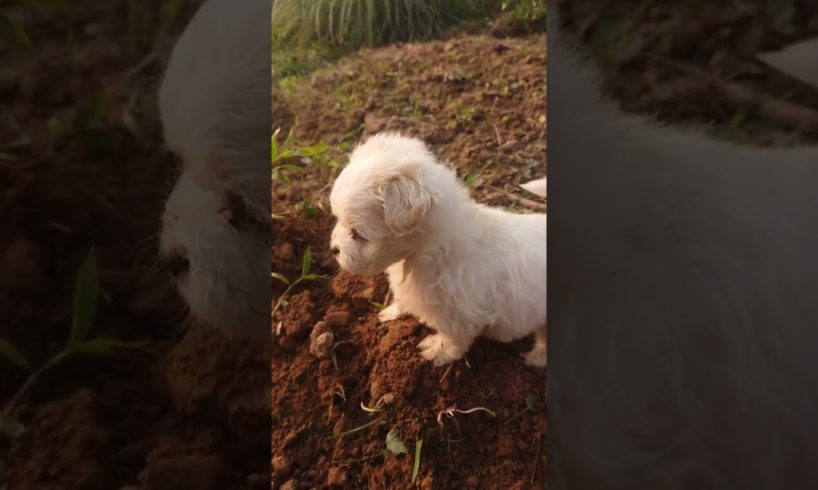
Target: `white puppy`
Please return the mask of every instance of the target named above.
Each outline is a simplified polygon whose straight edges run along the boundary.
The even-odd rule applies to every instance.
[[[437,332],[419,343],[422,356],[440,366],[461,358],[476,338],[481,335],[506,343],[535,333],[535,346],[526,357],[529,364],[542,367],[546,363],[546,216],[542,214],[522,215],[484,206],[473,201],[453,170],[439,163],[422,141],[386,132],[373,136],[351,153],[350,162],[338,176],[330,196],[332,210],[338,221],[332,232],[331,247],[342,268],[352,273],[371,275],[387,271],[394,302],[380,313],[381,320],[388,321],[406,313],[413,315]]]
[[[270,0],[209,0],[201,6],[174,47],[159,92],[159,105],[165,140],[169,148],[181,157],[183,165],[182,177],[169,198],[162,221],[160,254],[173,274],[194,318],[231,334],[265,335],[269,332],[270,258],[270,225],[269,140],[271,132],[270,99],[271,81],[270,58]]]

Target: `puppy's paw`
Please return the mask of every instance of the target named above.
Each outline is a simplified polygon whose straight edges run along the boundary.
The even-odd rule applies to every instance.
[[[535,346],[530,352],[524,355],[525,363],[531,366],[539,368],[545,368],[547,364],[547,354],[545,346]]]
[[[465,352],[467,348],[454,342],[451,338],[438,334],[434,334],[428,336],[417,345],[421,350],[421,356],[428,360],[433,361],[435,367],[446,365],[461,358]]]
[[[395,320],[402,316],[404,312],[400,308],[398,303],[393,303],[379,312],[378,317],[381,322],[387,322]]]

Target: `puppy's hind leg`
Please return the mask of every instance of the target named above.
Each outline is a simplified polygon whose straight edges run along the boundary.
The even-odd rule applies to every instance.
[[[397,319],[406,313],[402,308],[400,304],[396,299],[391,304],[379,312],[378,317],[381,322],[388,322]]]
[[[542,368],[546,367],[547,361],[547,344],[546,327],[544,326],[535,332],[535,339],[533,348],[525,356],[526,364],[536,367]]]

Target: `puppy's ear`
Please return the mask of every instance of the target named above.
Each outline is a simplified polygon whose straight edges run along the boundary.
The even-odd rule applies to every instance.
[[[269,229],[269,223],[265,223],[255,218],[249,210],[244,199],[238,194],[234,192],[227,192],[225,195],[225,204],[223,208],[219,210],[220,214],[224,215],[227,221],[236,231],[243,232],[251,230],[255,231]]]
[[[417,228],[433,203],[433,195],[417,179],[404,175],[400,175],[391,178],[379,187],[378,192],[383,202],[385,223],[390,230],[397,236],[407,235]]]

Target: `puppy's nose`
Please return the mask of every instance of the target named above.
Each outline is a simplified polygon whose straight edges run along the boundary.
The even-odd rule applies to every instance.
[[[164,267],[174,278],[178,278],[182,274],[190,268],[189,260],[181,253],[176,252],[166,256],[162,262]]]
[[[340,248],[336,246],[334,246],[330,248],[331,253],[335,256],[337,256],[340,252]]]

